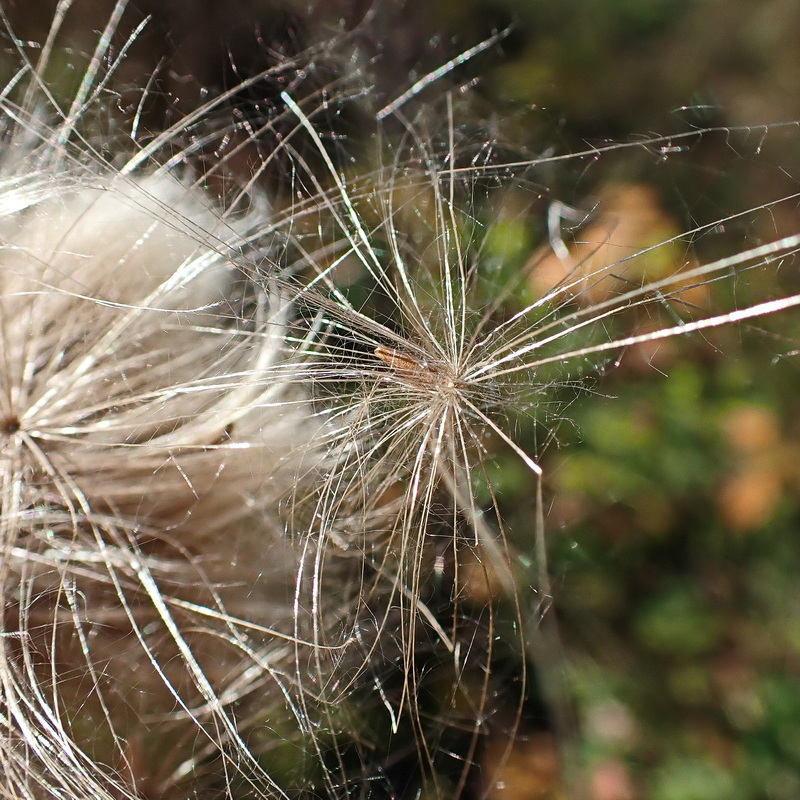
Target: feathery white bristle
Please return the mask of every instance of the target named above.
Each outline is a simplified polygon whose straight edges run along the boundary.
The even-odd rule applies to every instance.
[[[216,761],[247,775],[258,793],[281,794],[243,742],[233,708],[255,693],[267,696],[256,718],[294,719],[295,731],[302,728],[291,700],[300,627],[292,603],[300,560],[285,532],[286,520],[277,503],[320,463],[313,442],[321,423],[297,411],[302,392],[294,381],[285,339],[288,299],[264,271],[256,282],[243,244],[264,221],[265,205],[253,204],[249,213],[225,218],[190,181],[168,171],[145,168],[128,177],[92,158],[80,165],[57,156],[65,135],[53,143],[53,157],[12,127],[3,178],[0,263],[0,427],[2,431],[2,596],[5,618],[0,675],[5,732],[0,745],[4,784],[14,797],[157,795],[174,793]]]

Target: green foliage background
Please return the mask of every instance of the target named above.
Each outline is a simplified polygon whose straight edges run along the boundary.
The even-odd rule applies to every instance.
[[[548,535],[556,608],[564,640],[566,682],[579,719],[579,760],[589,797],[670,800],[789,798],[800,796],[800,621],[798,517],[798,371],[795,357],[797,320],[783,316],[744,330],[723,330],[703,340],[679,341],[672,352],[653,353],[650,367],[626,357],[597,384],[598,393],[581,395],[567,410],[571,423],[560,428],[561,449],[552,447],[543,456],[550,507]],[[794,118],[797,100],[785,79],[796,59],[787,42],[798,29],[797,12],[775,3],[586,2],[518,2],[505,6],[520,24],[518,51],[488,74],[497,96],[538,105],[558,119],[562,140],[578,150],[584,143],[676,132],[686,125],[749,125]],[[796,191],[798,149],[794,134],[769,133],[760,154],[747,144],[751,129],[718,138],[711,136],[681,163],[652,163],[628,150],[600,167],[602,180],[635,180],[654,185],[683,226],[751,207]],[[755,212],[694,242],[701,259],[740,243],[761,241],[797,230],[798,214],[792,201],[772,215]],[[779,273],[737,280],[737,292],[774,294],[796,286],[796,264],[786,263]],[[519,797],[548,796],[543,780],[539,788],[520,790]]]

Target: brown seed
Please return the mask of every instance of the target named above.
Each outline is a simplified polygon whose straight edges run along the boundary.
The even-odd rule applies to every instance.
[[[385,363],[398,372],[408,375],[414,375],[419,373],[428,371],[425,365],[415,359],[392,348],[379,346],[374,349],[374,354]]]
[[[20,431],[21,427],[21,421],[14,415],[9,415],[0,419],[0,433],[10,436]]]

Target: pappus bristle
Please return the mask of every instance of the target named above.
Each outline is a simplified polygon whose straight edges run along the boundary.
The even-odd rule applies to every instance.
[[[421,716],[431,646],[440,647],[440,664],[450,662],[452,681],[449,711],[456,717],[461,695],[470,697],[473,743],[488,731],[496,696],[491,677],[499,606],[512,622],[517,652],[527,652],[539,667],[542,684],[553,680],[552,659],[557,650],[557,631],[538,624],[552,601],[545,554],[540,452],[556,435],[570,398],[591,388],[606,365],[613,367],[633,348],[775,314],[800,305],[797,294],[736,307],[715,305],[710,288],[748,270],[768,270],[799,252],[797,234],[700,264],[689,243],[703,228],[675,234],[653,245],[609,256],[608,236],[590,231],[597,217],[588,214],[584,249],[568,248],[551,229],[550,241],[498,282],[489,208],[495,212],[509,191],[526,189],[524,174],[489,191],[478,183],[498,173],[495,167],[458,169],[453,140],[438,154],[408,121],[407,150],[400,146],[374,182],[381,188],[368,197],[343,180],[330,160],[329,225],[339,231],[343,249],[323,264],[297,301],[313,310],[323,336],[306,362],[312,389],[340,426],[331,428],[327,443],[337,467],[329,472],[313,517],[322,543],[340,538],[339,519],[362,516],[365,535],[357,544],[368,553],[375,573],[362,598],[389,597],[380,624],[384,635],[398,625],[405,674],[402,695],[390,711],[395,729],[403,711],[410,715],[437,794],[437,735]],[[527,467],[532,511],[526,534],[538,543],[522,545],[535,561],[520,556],[520,546],[509,538],[502,498],[494,486],[492,465],[505,450]],[[539,196],[530,188],[530,202],[516,213],[520,225],[531,224]],[[541,278],[549,257],[564,265],[555,281]],[[370,293],[354,291],[343,276],[359,272]],[[297,118],[313,132],[312,116],[286,97]],[[431,611],[445,596],[450,604],[446,622]],[[648,254],[658,263],[658,273],[641,272]],[[525,694],[525,668],[516,677],[520,695]],[[455,786],[462,787],[470,768],[465,766]],[[544,686],[558,706],[558,688]]]

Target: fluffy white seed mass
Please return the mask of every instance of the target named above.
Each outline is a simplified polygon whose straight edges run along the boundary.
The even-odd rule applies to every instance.
[[[2,320],[2,489],[4,638],[3,687],[8,732],[4,763],[21,787],[37,780],[54,792],[67,773],[93,787],[87,765],[96,760],[133,789],[149,746],[144,719],[188,719],[217,729],[211,741],[236,738],[227,705],[269,679],[271,664],[259,663],[271,627],[292,634],[291,602],[298,558],[290,550],[276,504],[300,473],[315,427],[294,411],[289,384],[274,375],[287,364],[284,342],[285,300],[247,283],[235,261],[236,249],[214,232],[221,222],[195,191],[168,174],[137,180],[101,175],[62,186],[46,173],[8,180],[0,237],[0,313]],[[180,770],[197,743],[181,754],[165,758],[159,769]],[[237,624],[243,614],[249,633]]]
[[[0,782],[9,797],[153,797],[238,791],[279,797],[284,791],[259,761],[258,743],[242,737],[271,725],[264,748],[276,741],[300,741],[313,732],[300,707],[299,671],[325,659],[308,639],[311,626],[298,610],[302,555],[291,535],[293,514],[279,505],[312,479],[322,460],[314,441],[323,425],[302,407],[303,392],[291,378],[296,368],[285,336],[290,303],[260,254],[258,271],[251,243],[269,223],[269,205],[253,194],[247,213],[229,214],[182,174],[153,166],[112,168],[78,134],[80,112],[63,118],[43,81],[45,57],[36,66],[24,63],[15,81],[29,86],[20,101],[5,104],[5,150],[0,181],[0,451],[3,633],[0,639]],[[97,64],[91,61],[83,83],[93,89]]]

